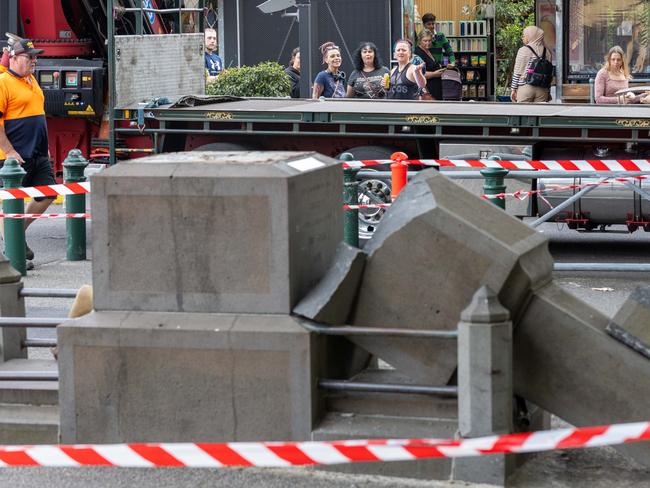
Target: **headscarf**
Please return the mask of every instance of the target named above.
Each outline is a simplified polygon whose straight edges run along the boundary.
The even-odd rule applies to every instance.
[[[524,29],[523,33],[527,36],[528,42],[526,45],[520,48],[517,54],[513,74],[519,74],[520,78],[525,77],[525,71],[531,61],[535,56],[529,47],[533,49],[537,55],[541,57],[544,51],[545,46],[544,41],[544,31],[540,28],[536,26],[529,26]],[[546,59],[552,62],[552,54],[550,49],[546,48]]]

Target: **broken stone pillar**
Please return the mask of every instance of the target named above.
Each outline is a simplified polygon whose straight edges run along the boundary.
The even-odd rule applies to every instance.
[[[501,306],[495,294],[489,288],[484,286],[477,291],[472,302],[462,313],[458,328],[458,383],[459,435],[464,438],[470,438],[511,433],[513,428],[512,406],[513,402],[512,363],[512,323],[509,319],[509,312]],[[505,487],[507,478],[514,468],[514,456],[498,455],[466,458],[455,458],[453,462],[453,478],[464,481],[486,483]]]
[[[0,316],[9,317],[25,317],[25,305],[24,298],[20,295],[23,285],[21,278],[21,274],[15,270],[4,256],[0,254]],[[0,331],[0,362],[18,358],[27,358],[27,348],[22,348],[22,343],[26,338],[26,329],[17,327],[3,327]]]
[[[462,311],[481,287],[486,286],[495,291],[500,302],[509,312],[514,324],[513,372],[515,394],[577,426],[596,425],[647,420],[650,404],[650,359],[610,337],[606,330],[609,321],[604,315],[554,284],[552,280],[552,259],[548,251],[547,238],[494,206],[450,182],[443,174],[427,169],[410,182],[384,216],[377,231],[364,250],[367,256],[356,299],[350,310],[351,324],[368,327],[423,329],[455,329]],[[357,336],[350,338],[357,344],[384,360],[415,382],[440,386],[449,383],[459,362],[455,344],[434,340]],[[645,324],[645,300],[637,299],[637,304],[617,316],[624,325],[637,321]],[[650,466],[650,444],[641,443],[617,448]]]
[[[61,436],[63,442],[307,440],[321,408],[316,386],[316,373],[329,377],[332,369],[346,370],[347,355],[338,354],[350,344],[342,338],[322,338],[309,333],[290,314],[292,307],[324,275],[342,237],[341,168],[334,160],[312,153],[211,153],[194,152],[162,155],[122,162],[92,178],[94,313],[58,328],[59,345]],[[340,359],[336,364],[323,364],[319,359],[324,350]]]
[[[606,330],[610,335],[629,347],[649,358],[650,358],[650,286],[641,286],[636,288],[621,307],[616,315],[608,325]]]
[[[411,181],[384,216],[378,229],[364,249],[368,256],[356,306],[352,312],[352,325],[372,327],[395,327],[425,329],[455,329],[462,311],[470,302],[476,290],[485,285],[496,292],[500,301],[515,318],[533,290],[549,282],[551,278],[553,261],[548,251],[546,238],[496,207],[455,185],[438,171],[427,170]],[[369,338],[355,338],[355,342],[420,383],[435,385],[446,385],[457,366],[456,344],[394,337],[391,341]]]

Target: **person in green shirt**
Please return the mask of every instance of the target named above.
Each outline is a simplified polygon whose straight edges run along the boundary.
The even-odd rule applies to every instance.
[[[426,13],[422,17],[423,28],[430,30],[433,34],[432,44],[429,50],[438,63],[442,65],[455,65],[455,56],[451,46],[445,35],[435,30],[436,15],[430,13]],[[443,61],[447,58],[445,64]]]

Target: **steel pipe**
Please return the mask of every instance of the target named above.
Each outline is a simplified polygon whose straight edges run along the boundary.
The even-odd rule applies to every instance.
[[[641,272],[650,272],[650,264],[646,263],[554,263],[554,271],[584,271],[607,272],[628,272],[632,271]]]
[[[553,217],[558,214],[574,202],[580,199],[595,189],[598,186],[596,185],[583,188],[572,196],[550,211],[530,224],[531,227],[536,227],[545,222],[549,220]]]
[[[38,339],[29,339],[22,341],[22,348],[27,348],[31,347],[40,348],[57,347],[58,344],[56,340]]]
[[[324,335],[341,336],[361,335],[366,336],[377,336],[410,337],[445,339],[457,339],[458,335],[457,330],[427,330],[409,329],[387,328],[362,327],[346,326],[335,326],[320,324],[307,319],[301,319],[300,323],[306,330]]]
[[[55,328],[63,322],[71,319],[65,318],[43,318],[9,317],[0,317],[0,328],[7,327],[32,328]]]
[[[75,298],[78,291],[77,289],[71,289],[45,288],[24,288],[20,290],[19,295],[22,297],[35,297],[58,298]]]
[[[58,371],[0,371],[0,381],[58,381]]]
[[[439,396],[454,397],[458,396],[458,386],[435,386],[419,385],[397,384],[382,384],[341,380],[320,379],[318,383],[319,388],[332,391],[349,391],[375,393],[390,393],[411,394],[434,395]]]

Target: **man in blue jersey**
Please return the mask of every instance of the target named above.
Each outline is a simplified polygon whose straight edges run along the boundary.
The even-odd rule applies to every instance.
[[[217,48],[217,38],[215,29],[210,28],[206,28],[204,34],[205,58],[205,66],[208,81],[211,81],[215,79],[223,69],[223,63],[220,57],[216,52]]]

